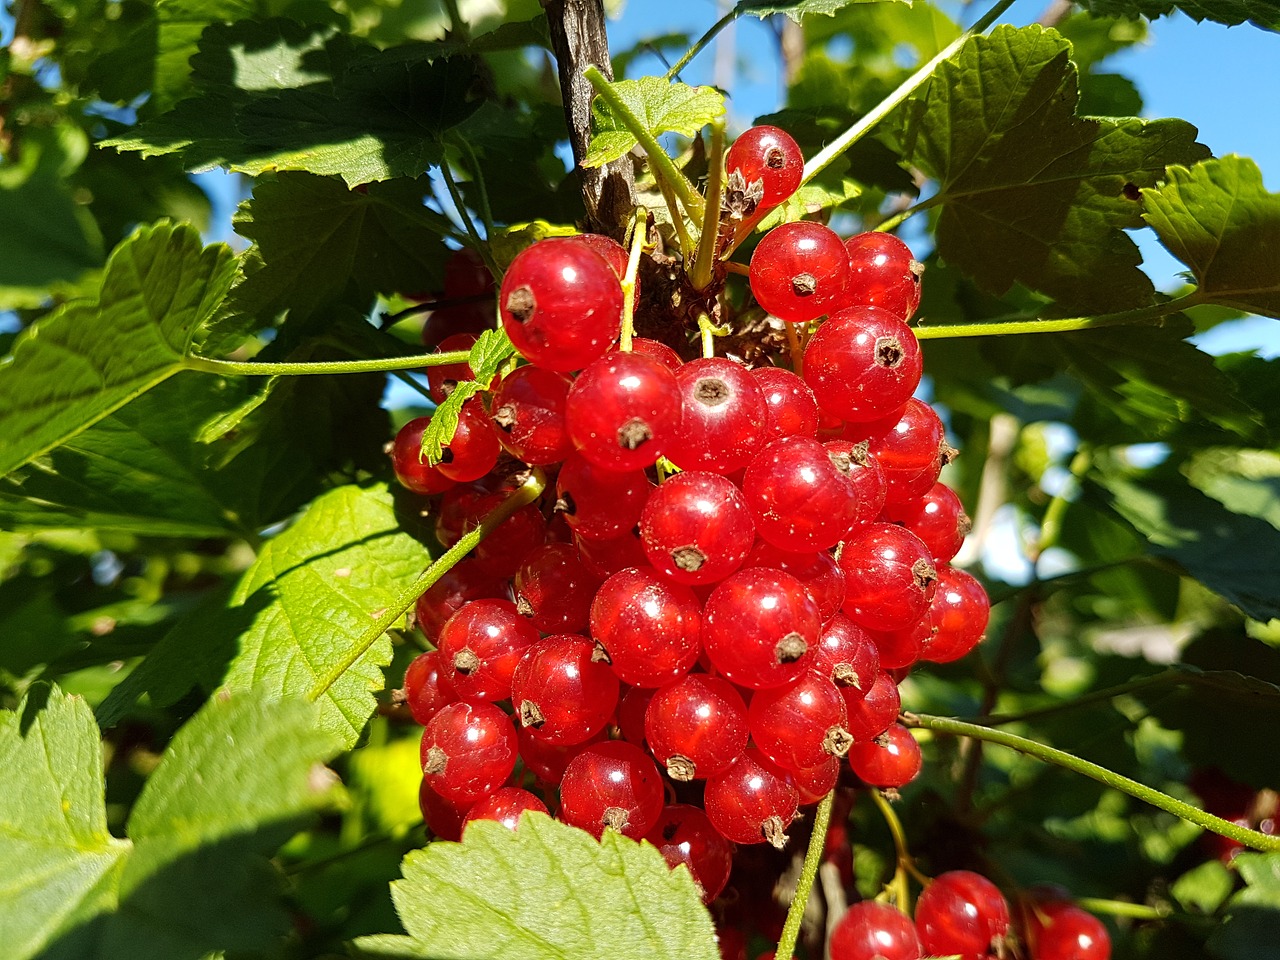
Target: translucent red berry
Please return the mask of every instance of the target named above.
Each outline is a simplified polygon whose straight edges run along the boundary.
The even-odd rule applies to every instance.
[[[766,404],[766,422],[762,442],[789,436],[815,436],[818,428],[818,407],[812,391],[800,376],[789,370],[771,366],[763,366],[752,369],[751,373],[760,387]]]
[[[641,839],[651,830],[661,814],[664,803],[664,790],[660,774],[651,759],[638,747],[624,741],[605,741],[585,748],[568,764],[560,783],[560,819],[600,837],[607,828],[634,839]]]
[[[1056,902],[1039,905],[1034,908],[1028,924],[1028,938],[1031,960],[1109,960],[1111,952],[1111,940],[1106,928],[1095,916],[1072,904]]]
[[[901,504],[885,505],[884,519],[902,525],[917,535],[925,544],[937,564],[948,564],[958,552],[971,528],[971,523],[956,493],[945,484],[935,483],[924,496]]]
[[[660,361],[638,353],[611,352],[583,369],[576,379],[568,397],[566,413],[569,434],[579,454],[597,467],[614,471],[635,471],[649,466],[671,447],[676,437],[681,415],[681,396],[676,378]]]
[[[710,903],[722,892],[728,881],[733,862],[733,845],[718,832],[702,809],[688,804],[672,804],[664,807],[658,819],[645,839],[660,851],[671,869],[683,864],[689,871],[705,903]]]
[[[803,174],[804,160],[799,146],[789,134],[777,127],[763,124],[748,129],[735,140],[726,153],[725,162],[728,177],[740,177],[741,183],[734,182],[734,187],[749,197],[753,206],[747,213],[771,209],[789,198],[799,187]]]
[[[839,612],[845,593],[844,576],[835,559],[830,553],[823,551],[796,553],[783,550],[763,540],[758,540],[752,550],[744,561],[741,570],[753,567],[764,567],[778,569],[793,576],[801,582],[817,605],[821,619],[824,624]]]
[[[885,788],[899,788],[912,781],[919,773],[922,763],[922,757],[919,745],[908,729],[894,722],[884,733],[872,740],[855,743],[849,750],[848,759],[853,772],[870,785]]]
[[[809,668],[821,629],[821,619],[817,606],[799,580],[781,571],[757,567],[737,572],[716,587],[705,603],[702,638],[705,650],[716,670],[735,683],[755,689],[781,686],[795,681]]]
[[[882,232],[866,232],[844,240],[851,272],[847,301],[849,305],[872,305],[886,309],[905,321],[914,314],[920,302],[923,265],[915,259],[906,244],[893,235]]]
[[[404,698],[416,722],[425,726],[440,709],[458,698],[440,667],[441,654],[433,650],[418,655],[406,670],[404,682]]]
[[[933,955],[960,955],[967,960],[980,960],[990,954],[1005,953],[1005,939],[1010,929],[1010,913],[1008,904],[998,888],[987,878],[966,869],[941,873],[925,888],[916,904],[915,921],[923,949]]]
[[[456,482],[465,482],[477,480],[490,472],[497,462],[501,447],[490,425],[480,397],[476,396],[464,402],[452,439],[445,445],[437,468],[440,474]]]
[[[544,814],[550,813],[545,804],[534,794],[524,789],[513,787],[503,787],[483,798],[471,806],[463,820],[463,827],[477,820],[490,820],[498,822],[511,830],[517,830],[521,816],[526,811],[534,811]]]
[[[850,687],[842,687],[842,693],[845,697],[847,710],[847,726],[856,742],[868,742],[886,731],[899,715],[901,704],[901,698],[896,682],[882,669],[866,688],[860,690]]]
[[[519,614],[515,605],[508,600],[484,599],[468,603],[455,613],[441,630],[439,641],[441,660],[450,684],[459,699],[498,701],[510,698],[512,676],[516,666],[526,650],[539,639],[538,631],[527,619]]]
[[[441,709],[426,726],[421,743],[421,756],[424,778],[435,792],[450,803],[459,806],[472,803],[502,786],[514,769],[517,753],[516,733],[510,719],[500,708],[489,702],[456,702]]]
[[[774,227],[760,241],[752,255],[749,277],[751,289],[757,301],[768,313],[789,322],[797,323],[809,321],[837,309],[845,297],[850,278],[847,254],[839,237],[829,227],[810,221],[794,221]]]
[[[846,594],[842,611],[859,625],[871,630],[890,631],[912,626],[923,617],[934,594],[937,572],[932,559],[923,543],[912,533],[897,525],[874,523],[862,527],[843,545],[838,562],[846,577]]]
[[[431,587],[420,596],[415,606],[415,615],[417,624],[429,641],[438,645],[439,631],[451,616],[467,602],[484,598],[511,599],[511,588],[509,583],[487,572],[472,560],[465,560],[449,570]]]
[[[767,410],[763,394],[755,378],[741,365],[725,358],[704,358],[687,362],[675,375],[680,396],[681,410],[678,425],[667,446],[666,456],[686,471],[708,470],[726,475],[744,467],[757,453],[767,420]]]
[[[757,691],[752,697],[748,718],[753,743],[773,762],[788,770],[802,770],[816,767],[832,756],[841,757],[849,750],[853,738],[846,728],[847,711],[844,699],[833,681],[810,670],[792,683],[779,687]]]
[[[842,614],[837,613],[824,623],[811,667],[815,672],[832,680],[845,694],[846,704],[861,699],[869,690],[880,672],[879,653],[870,635]]]
[[[575,546],[564,543],[549,543],[537,548],[529,554],[515,575],[516,609],[539,632],[548,634],[583,633],[587,630],[590,608],[600,581],[583,564]]]
[[[715,829],[728,840],[741,844],[768,843],[781,850],[788,840],[785,830],[798,813],[799,796],[795,788],[765,766],[749,750],[728,769],[707,782],[704,797],[705,810]]]
[[[755,532],[749,509],[740,491],[730,480],[716,474],[705,472],[683,472],[670,478],[651,493],[640,518],[640,534],[646,555],[658,571],[678,582],[689,584],[706,584],[720,581],[739,567],[753,544]]]
[[[613,716],[619,698],[619,683],[612,671],[596,654],[595,645],[584,637],[573,635],[555,635],[540,640],[528,649],[516,667],[512,679],[511,701],[518,724],[537,738],[556,744],[582,743],[601,731]]]
[[[726,770],[745,750],[748,737],[747,708],[734,686],[725,679],[705,674],[690,674],[654,692],[645,713],[645,733],[648,744],[658,762],[666,767],[669,776],[678,781],[708,778]]]
[[[652,688],[671,682],[689,671],[697,661],[700,650],[701,606],[689,587],[664,581],[651,567],[626,569],[612,575],[600,587],[591,605],[590,630],[592,638],[602,647],[615,674],[628,685]]]
[[[574,450],[565,422],[565,409],[571,381],[562,374],[529,365],[517,369],[504,378],[493,395],[490,411],[496,434],[503,448],[526,464],[547,465],[564,460]]]
[[[455,481],[439,472],[438,466],[430,465],[422,455],[422,437],[430,422],[430,417],[420,417],[409,421],[398,431],[391,449],[393,468],[400,484],[412,492],[427,495],[441,493],[455,486]]]
[[[888,312],[875,307],[852,307],[834,313],[814,334],[805,349],[803,374],[822,409],[846,421],[875,420],[887,416],[903,406],[918,386],[922,375],[922,359],[917,340],[907,325]]]
[[[562,515],[575,535],[588,540],[611,540],[630,532],[638,523],[653,486],[642,471],[616,472],[595,466],[584,458],[575,455],[566,460],[558,473],[556,511]]]
[[[851,905],[832,930],[829,940],[830,960],[919,960],[923,955],[917,932],[910,918],[893,906],[872,901],[864,901]]]
[[[425,368],[428,384],[430,398],[438,404],[443,402],[452,392],[459,382],[474,379],[474,374],[466,359],[456,363],[442,364],[434,364]],[[468,352],[479,338],[479,333],[463,332],[449,335],[439,342],[435,353]]]
[[[939,570],[937,587],[929,607],[928,618],[932,628],[922,645],[921,659],[939,663],[951,662],[968,654],[982,639],[989,618],[990,602],[986,591],[976,579],[967,573],[945,565]]]

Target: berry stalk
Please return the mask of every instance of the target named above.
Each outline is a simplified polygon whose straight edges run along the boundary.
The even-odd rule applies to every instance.
[[[465,363],[469,360],[469,351],[451,351],[449,352],[347,361],[280,362],[231,361],[197,356],[187,356],[182,360],[183,367],[189,370],[224,375],[259,376],[282,376],[348,374],[410,370],[426,367]]]
[[[831,790],[819,803],[816,809],[811,836],[794,896],[791,902],[777,946],[776,957],[790,959],[793,955],[805,910],[821,862],[830,821],[835,791]]]
[[[1028,333],[1059,333],[1132,324],[1149,323],[1206,301],[1197,290],[1181,297],[1144,307],[1091,317],[998,321],[930,327],[924,326],[912,328],[919,340],[983,336],[995,336]]]

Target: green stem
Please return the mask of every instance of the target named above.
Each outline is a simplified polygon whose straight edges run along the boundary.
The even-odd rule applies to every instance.
[[[1196,290],[1182,297],[1144,307],[1091,317],[1052,319],[1034,319],[1022,321],[1000,321],[915,328],[914,332],[919,340],[982,336],[993,336],[1029,333],[1057,333],[1148,322],[1159,319],[1202,302],[1204,298]]]
[[[884,100],[806,163],[801,184],[807,183],[828,166],[839,156],[860,139],[928,80],[941,63],[955,54],[971,36],[985,31],[1015,0],[999,0],[986,15],[908,78]]]
[[[634,329],[635,291],[640,258],[645,242],[648,212],[646,208],[640,206],[636,211],[632,238],[626,270],[621,284],[624,296],[624,302],[620,340],[620,351],[631,352]]]
[[[195,356],[184,357],[182,364],[186,369],[222,375],[265,376],[286,375],[290,376],[385,372],[467,362],[469,355],[467,351],[451,351],[442,353],[348,361],[274,362],[232,361]]]
[[[801,925],[812,887],[822,859],[835,793],[834,789],[820,801],[816,809],[811,836],[794,896],[789,907],[775,955],[778,960],[792,960]]]
[[[441,173],[459,218],[465,227],[473,249],[482,259],[492,275],[496,278],[500,278],[502,273],[491,253],[488,245],[480,235],[465,204],[465,201],[455,180],[446,157],[440,164]]]
[[[663,148],[625,102],[619,96],[597,67],[591,65],[583,70],[583,76],[590,82],[597,93],[623,123],[644,149],[652,167],[665,177],[694,221],[701,221],[705,204],[690,182],[679,170]]]
[[[477,189],[481,219],[484,224],[486,238],[492,238],[494,234],[494,221],[487,188],[475,150],[469,142],[463,141],[461,145],[469,160],[474,183]]]
[[[362,657],[377,640],[415,603],[417,599],[517,510],[537,499],[545,488],[546,478],[542,471],[534,468],[529,473],[523,483],[483,519],[477,527],[463,534],[456,544],[430,564],[417,580],[402,591],[353,644],[341,660],[313,686],[307,695],[307,700],[314,701],[326,693],[335,682]]]
[[[665,75],[665,79],[671,80],[725,28],[737,19],[744,12],[739,5],[736,5],[701,36]]]
[[[715,356],[715,336],[724,334],[726,331],[717,328],[706,313],[700,313],[698,320],[698,324],[701,338],[702,358],[711,358]]]
[[[1084,775],[1206,829],[1237,841],[1246,846],[1266,852],[1280,851],[1280,837],[1260,833],[1215,816],[1143,784],[1088,761],[1052,747],[1006,732],[955,719],[919,714],[903,713],[902,720],[906,726],[931,730],[997,744]]]
[[[1142,920],[1162,920],[1169,917],[1174,911],[1167,904],[1155,906],[1108,899],[1090,898],[1080,898],[1076,900],[1076,906],[1093,913],[1099,913]]]
[[[470,36],[468,23],[461,17],[458,0],[443,0],[450,20],[449,36],[462,42],[466,42]]]
[[[1068,497],[1075,494],[1080,479],[1088,469],[1092,461],[1092,451],[1087,447],[1081,447],[1074,456],[1069,466],[1069,480],[1050,501],[1043,514],[1034,554],[1031,558],[1034,569],[1038,571],[1039,560],[1045,551],[1056,545],[1061,534],[1062,522],[1070,501]],[[1039,581],[1038,572],[1034,579]]]
[[[665,201],[670,216],[679,241],[683,260],[687,263],[692,262],[697,245],[691,237],[685,223],[685,217],[671,186],[656,169],[652,169],[654,180]]]
[[[713,280],[719,234],[724,158],[725,125],[722,118],[713,122],[711,130],[711,142],[704,212],[697,254],[690,276],[690,281],[695,290],[704,291]]]

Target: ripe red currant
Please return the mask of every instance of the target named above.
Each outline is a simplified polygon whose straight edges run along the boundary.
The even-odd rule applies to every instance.
[[[926,547],[914,534],[897,525],[874,523],[858,529],[842,548],[838,562],[846,577],[845,614],[866,629],[884,631],[899,630],[915,624],[923,617],[934,594],[937,572]]]
[[[417,624],[429,641],[438,646],[439,631],[452,615],[467,602],[486,598],[511,599],[510,584],[487,572],[472,560],[468,559],[451,568],[431,587],[420,596],[415,607],[415,616]]]
[[[844,687],[840,690],[845,697],[848,716],[847,726],[857,743],[870,741],[886,731],[898,716],[901,706],[901,698],[896,682],[882,669],[862,691],[852,687]]]
[[[850,748],[852,737],[846,728],[847,711],[844,699],[833,681],[809,670],[793,683],[780,687],[756,691],[751,700],[748,717],[752,741],[764,755],[784,769],[795,771],[817,767],[832,756],[844,756]]]
[[[398,431],[391,448],[392,463],[398,482],[407,489],[415,493],[426,495],[442,493],[456,485],[454,481],[440,472],[437,465],[429,465],[423,457],[421,447],[423,434],[430,423],[430,417],[420,417],[409,421]]]
[[[842,614],[837,613],[824,624],[811,668],[820,675],[831,679],[844,693],[847,704],[861,699],[870,689],[880,672],[879,653],[870,635]]]
[[[849,750],[848,759],[853,772],[870,785],[885,788],[899,788],[912,781],[919,773],[922,763],[921,751],[918,743],[907,728],[895,722],[881,735],[872,740],[855,743]]]
[[[688,362],[675,374],[681,405],[678,427],[670,438],[665,452],[668,458],[687,471],[706,470],[727,474],[742,468],[755,456],[767,421],[767,409],[763,394],[755,378],[741,365],[725,358],[703,358]]]
[[[504,787],[483,798],[469,808],[463,822],[463,827],[477,820],[493,820],[514,831],[518,827],[522,814],[526,811],[534,811],[544,814],[550,813],[545,804],[534,794],[524,789],[513,787]]]
[[[985,590],[977,580],[967,573],[945,565],[939,571],[937,588],[929,608],[928,617],[933,631],[924,639],[920,659],[938,663],[951,662],[969,653],[981,640],[989,618],[990,602]]]
[[[450,618],[440,631],[439,652],[450,684],[459,699],[497,701],[511,697],[512,675],[523,654],[539,637],[537,629],[517,611],[515,604],[506,600],[484,599],[467,603]]]
[[[798,813],[799,798],[796,789],[754,757],[755,751],[749,750],[728,769],[707,782],[704,797],[705,810],[715,829],[729,841],[741,844],[769,843],[781,850],[788,840],[785,830]]]
[[[836,312],[818,329],[805,348],[803,374],[822,409],[844,420],[855,421],[875,420],[887,416],[903,406],[919,384],[922,372],[922,358],[916,337],[903,322],[888,312],[875,307],[853,307]]]
[[[1111,940],[1106,928],[1095,916],[1072,904],[1056,902],[1034,906],[1028,925],[1028,938],[1032,960],[1109,960],[1111,952]]]
[[[832,930],[829,940],[830,960],[918,960],[924,954],[916,930],[910,919],[894,906],[873,901],[863,901],[850,907]]]
[[[1010,925],[1010,914],[1008,904],[1001,892],[990,880],[972,871],[956,870],[940,874],[924,889],[916,905],[915,920],[923,949],[933,955],[961,955],[967,960],[979,960],[989,954],[1002,954]]]
[[[639,353],[611,352],[588,366],[578,375],[568,396],[566,415],[569,434],[579,454],[599,468],[620,472],[640,470],[653,464],[674,442],[681,415],[681,397],[676,377],[659,361]]]
[[[516,608],[539,632],[549,634],[586,632],[590,609],[599,581],[583,564],[575,546],[565,543],[547,543],[531,552],[515,574]]]
[[[585,747],[568,765],[560,782],[560,819],[600,837],[607,828],[637,840],[643,838],[657,822],[664,806],[664,790],[661,777],[652,760],[638,747],[624,741],[605,741]]]
[[[749,509],[740,491],[730,480],[716,474],[704,472],[683,472],[670,478],[651,493],[640,518],[640,534],[646,555],[659,572],[678,582],[689,584],[709,584],[721,580],[739,567],[753,544],[755,532]]]
[[[622,473],[597,467],[580,456],[571,456],[562,466],[557,478],[557,496],[556,509],[565,519],[576,536],[589,540],[609,540],[622,536],[636,527],[653,486],[641,470]]]
[[[538,738],[556,744],[583,743],[603,729],[613,715],[619,698],[619,682],[609,667],[595,656],[595,646],[584,637],[573,635],[554,635],[538,641],[528,649],[516,667],[512,678],[511,701],[519,724]]]
[[[821,620],[817,606],[800,581],[783,571],[757,567],[736,572],[714,589],[705,604],[702,638],[705,650],[716,670],[735,683],[755,690],[793,683],[810,667],[821,630]]]
[[[799,187],[803,174],[804,160],[798,144],[789,134],[777,127],[763,124],[752,127],[739,136],[729,148],[725,157],[726,172],[731,179],[736,176],[741,182],[733,181],[732,187],[749,197],[753,206],[742,211],[744,215],[771,209],[789,198]]]
[[[600,587],[591,605],[590,630],[592,638],[604,649],[614,673],[626,684],[641,687],[659,687],[687,673],[697,661],[700,650],[701,609],[697,599],[688,587],[666,581],[650,567],[626,569],[612,575]]]
[[[759,243],[753,253],[749,270],[749,283],[757,302],[770,314],[792,323],[806,322],[837,309],[845,297],[850,278],[848,258],[841,240],[829,227],[810,221],[795,221],[781,224],[769,231]]]
[[[428,392],[432,400],[438,404],[443,402],[452,392],[459,382],[475,378],[468,361],[464,360],[456,363],[432,365],[425,368],[428,384]],[[436,349],[435,353],[446,353],[460,351],[469,351],[479,338],[478,333],[465,332],[452,334],[444,338]]]
[[[570,380],[562,374],[529,365],[518,368],[502,380],[494,393],[491,405],[491,417],[498,439],[505,450],[526,464],[547,465],[564,460],[574,450],[565,422],[566,402],[571,384]]]
[[[742,755],[748,740],[747,708],[735,687],[725,679],[705,674],[689,674],[653,693],[645,714],[645,735],[650,748],[659,763],[665,765],[669,776],[678,781],[707,778],[721,773]]]
[[[741,569],[756,567],[774,568],[795,577],[802,583],[818,607],[821,620],[825,624],[839,612],[845,593],[844,576],[833,556],[825,551],[794,553],[783,550],[759,538],[752,550],[744,561]]]
[[[958,552],[971,528],[971,522],[955,492],[943,484],[936,482],[923,497],[900,504],[886,505],[883,516],[886,520],[903,525],[917,535],[925,544],[937,564],[948,564]]]
[[[516,733],[510,719],[500,708],[489,702],[457,702],[441,708],[425,728],[420,749],[424,778],[435,792],[455,806],[468,805],[499,788],[513,772],[517,755]]]
[[[404,681],[404,697],[412,715],[418,723],[425,726],[440,709],[458,699],[447,678],[440,669],[440,652],[433,650],[418,655],[407,668]]]
[[[727,884],[733,863],[733,845],[720,835],[702,809],[688,804],[672,804],[664,807],[657,821],[645,839],[659,850],[672,870],[682,864],[687,867],[701,895],[704,904],[708,904],[718,896]]]
[[[868,232],[846,239],[844,243],[849,260],[851,276],[846,302],[850,305],[873,305],[890,311],[904,321],[910,319],[919,305],[921,293],[920,288],[924,265],[915,259],[906,244],[891,234],[880,232]]]
[[[800,376],[789,370],[771,366],[763,366],[752,369],[751,373],[760,387],[766,404],[766,421],[762,442],[789,436],[816,436],[819,419],[817,402],[812,391]]]

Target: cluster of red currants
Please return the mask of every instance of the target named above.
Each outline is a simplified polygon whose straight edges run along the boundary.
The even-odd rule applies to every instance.
[[[1003,955],[1014,926],[1008,902],[992,881],[972,871],[958,870],[941,874],[927,885],[915,905],[914,920],[890,904],[866,901],[851,906],[832,929],[828,947],[831,960],[918,960],[923,957],[950,956],[973,960]],[[1038,891],[1019,903],[1018,933],[1030,960],[1109,960],[1111,940],[1104,925],[1096,917],[1054,892]]]
[[[514,823],[522,810],[556,808],[556,817],[600,836],[606,828],[655,843],[672,864],[685,862],[709,902],[727,883],[734,844],[785,843],[788,823],[835,787],[843,759],[867,785],[899,788],[919,773],[920,749],[899,718],[898,680],[919,660],[947,662],[967,654],[982,637],[990,607],[978,581],[950,565],[969,527],[958,497],[937,479],[952,451],[936,412],[913,396],[922,374],[919,344],[906,323],[919,303],[920,267],[902,241],[883,233],[842,240],[822,224],[793,221],[766,233],[751,259],[749,280],[759,305],[803,333],[822,315],[795,370],[710,357],[686,360],[664,343],[622,335],[626,250],[606,237],[543,239],[514,258],[497,294],[502,324],[525,363],[467,402],[439,464],[424,464],[420,449],[427,418],[407,423],[392,446],[395,469],[404,487],[441,498],[434,510],[439,541],[453,545],[509,495],[515,471],[535,466],[555,475],[554,494],[518,509],[420,598],[416,620],[436,649],[417,658],[405,677],[407,704],[422,724],[423,812],[434,834],[456,838],[465,820],[485,817]],[[732,180],[754,214],[786,198],[799,182],[799,150],[782,132],[758,127],[737,141],[727,160]],[[467,370],[430,367],[431,390],[441,400]]]

